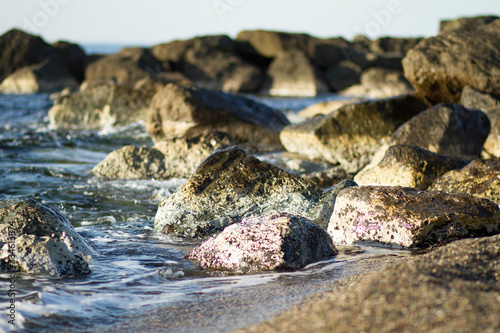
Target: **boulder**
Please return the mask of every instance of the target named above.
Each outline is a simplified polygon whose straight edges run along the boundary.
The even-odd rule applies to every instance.
[[[346,105],[355,103],[360,102],[366,102],[366,99],[358,98],[347,98],[345,99],[336,99],[327,101],[323,101],[309,106],[297,113],[297,116],[304,118],[312,118],[317,115],[326,115]]]
[[[383,158],[378,165],[372,168],[365,168],[354,177],[355,182],[360,185],[381,185],[410,187],[422,190],[426,190],[432,183],[436,179],[451,170],[462,168],[471,161],[453,156],[440,155],[419,147],[406,145],[394,145],[387,149]]]
[[[252,215],[244,218],[241,222],[230,225],[219,234],[207,240],[192,250],[186,257],[206,269],[226,270],[238,273],[254,273],[271,270],[297,270],[312,262],[331,257],[338,253],[326,231],[305,218],[286,213],[276,213],[265,216]]]
[[[280,169],[246,154],[243,150],[235,146],[231,147],[222,146],[217,149],[198,167],[196,171],[178,191],[161,202],[155,217],[154,227],[157,234],[171,234],[187,237],[205,237],[221,231],[229,225],[238,222],[244,217],[255,214],[264,215],[279,212],[285,212],[305,217],[324,228],[333,209],[335,197],[340,189],[354,185],[353,181],[342,183],[328,191],[322,191],[314,183],[288,173]]]
[[[93,256],[97,255],[97,251],[81,236],[74,230],[68,219],[56,210],[33,200],[29,199],[10,204],[6,202],[0,210],[0,246],[2,246],[0,254],[0,270],[15,271],[20,270],[27,273],[55,276],[76,276],[91,273],[87,262]]]
[[[374,243],[391,246],[413,248],[417,247],[421,248],[439,246],[458,239],[490,235],[499,233],[499,226],[500,210],[497,204],[485,199],[479,198],[466,194],[445,194],[440,192],[420,191],[412,188],[380,186],[360,186],[345,189],[337,196],[335,206],[328,227],[328,232],[332,237],[335,244]]]
[[[52,44],[52,45],[56,50],[60,57],[66,64],[67,71],[74,77],[77,82],[82,82],[84,79],[85,69],[88,63],[87,56],[84,51],[79,45],[71,43],[64,41],[58,41]]]
[[[484,150],[490,155],[496,157],[500,157],[500,107],[487,111],[488,118],[490,119],[491,125],[491,131],[489,135],[484,144]]]
[[[339,93],[342,95],[351,96],[360,96],[375,99],[386,98],[401,95],[414,93],[414,89],[405,77],[403,72],[401,70],[384,68],[382,67],[372,67],[367,69],[361,74],[360,83],[343,90]]]
[[[58,62],[48,59],[46,60],[38,64],[20,68],[15,71],[4,79],[0,85],[0,92],[7,94],[22,94],[45,93],[50,93],[60,91],[66,88],[77,91],[79,84]]]
[[[405,55],[410,49],[416,46],[424,38],[409,38],[387,37],[381,37],[369,42],[369,47],[370,51],[380,54],[387,54],[385,53]]]
[[[113,82],[122,85],[132,85],[145,78],[155,78],[157,75],[166,71],[163,65],[153,56],[149,50],[141,48],[124,48],[118,53],[107,55],[91,63],[86,67],[85,74],[85,79],[89,85],[100,84],[103,82]]]
[[[329,86],[332,91],[337,91],[342,90],[360,82],[361,72],[361,68],[355,64],[349,61],[342,61],[336,65],[332,66],[326,71],[325,76],[327,82]]]
[[[103,84],[92,86],[80,92],[63,96],[57,99],[49,111],[50,123],[52,127],[71,129],[101,129],[112,126],[120,126],[139,121],[145,121],[147,117],[147,113],[150,102],[159,87],[154,81],[143,85],[140,80],[136,86],[109,84]]]
[[[200,88],[184,87],[172,84],[168,84],[153,97],[149,108],[146,128],[155,142],[170,138],[185,136],[192,136],[209,129],[215,129],[229,134],[237,144],[256,150],[282,150],[278,134],[284,126],[290,124],[282,112],[244,97]]]
[[[278,54],[271,63],[267,72],[269,78],[268,82],[264,84],[263,93],[276,96],[315,96],[321,93],[329,92],[324,80],[318,71],[306,55],[302,50],[291,50],[285,51]]]
[[[500,160],[495,159],[491,160],[475,160],[461,169],[452,170],[444,174],[433,182],[429,189],[435,191],[441,191],[447,193],[465,193],[490,200],[500,204]]]
[[[500,99],[493,95],[479,91],[470,86],[465,86],[462,91],[461,95],[460,104],[467,108],[472,109],[479,109],[488,114],[488,111],[500,107]]]
[[[407,95],[382,100],[361,102],[344,106],[325,116],[317,116],[300,124],[285,127],[280,135],[281,141],[288,151],[304,155],[312,159],[323,159],[334,164],[340,163],[347,172],[357,172],[371,160],[372,156],[397,128],[410,118],[427,108],[428,104],[417,96]]]
[[[214,149],[223,144],[227,145],[232,144],[232,139],[228,137],[225,133],[213,131],[192,137],[185,137],[170,139],[160,142],[151,147],[143,146],[139,148],[135,146],[126,146],[116,151],[112,152],[102,161],[93,168],[92,173],[101,177],[114,178],[141,179],[153,178],[157,179],[188,178],[196,169],[200,163],[213,152]]]
[[[494,93],[500,91],[500,43],[500,20],[496,20],[490,23],[480,26],[442,32],[438,36],[425,39],[407,53],[403,61],[405,75],[418,92],[422,93],[433,103],[447,102],[458,103],[463,89],[466,85],[487,93]]]
[[[465,17],[460,18],[451,20],[441,20],[439,26],[439,33],[448,32],[453,30],[462,29],[471,29],[476,28],[482,25],[490,23],[498,19],[500,17],[491,15],[489,16]]]

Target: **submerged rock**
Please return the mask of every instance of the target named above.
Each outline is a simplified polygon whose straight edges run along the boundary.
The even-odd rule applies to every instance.
[[[333,256],[338,252],[325,230],[305,218],[285,213],[277,213],[265,216],[254,215],[246,217],[238,223],[233,224],[227,227],[219,234],[209,239],[195,248],[186,257],[206,269],[212,269],[227,270],[240,273],[254,273],[269,270],[297,270],[313,262]]]
[[[361,186],[344,189],[337,197],[334,210],[329,223],[328,230],[335,244],[351,244],[361,242],[373,242],[391,246],[412,247],[430,247],[442,245],[458,239],[498,234],[499,228],[500,209],[497,204],[485,199],[479,198],[466,194],[445,194],[440,192],[420,191],[412,188],[380,186]]]
[[[172,84],[168,84],[155,95],[150,105],[146,127],[156,143],[168,138],[184,136],[192,136],[204,131],[212,129],[218,130],[229,134],[237,144],[251,149],[269,151],[282,149],[279,139],[279,133],[284,126],[290,124],[282,112],[242,96],[227,94],[221,92],[191,87],[184,87]]]
[[[281,141],[288,151],[306,156],[312,159],[323,159],[334,164],[338,163],[349,172],[357,172],[371,161],[372,156],[398,127],[411,118],[428,107],[427,103],[415,96],[410,95],[381,100],[361,102],[344,106],[325,116],[317,116],[303,123],[286,127],[280,134]]]
[[[109,154],[106,158],[94,167],[92,171],[95,175],[111,178],[146,179],[151,178],[158,179],[185,178],[189,177],[196,169],[201,162],[212,153],[214,149],[221,145],[228,145],[232,144],[232,139],[222,132],[210,132],[192,137],[185,137],[170,139],[157,143],[151,148],[144,146],[139,148],[135,146],[126,146]]]
[[[0,270],[14,271],[18,270],[33,274],[43,274],[53,276],[76,276],[91,273],[87,262],[92,256],[97,254],[96,250],[81,236],[75,231],[67,218],[57,211],[30,199],[16,203],[4,205],[0,210],[0,244],[2,248],[0,254]]]
[[[384,157],[376,167],[362,169],[353,179],[360,185],[381,185],[411,187],[416,189],[425,190],[431,185],[434,180],[450,170],[462,168],[471,161],[457,157],[442,155],[431,152],[425,149],[414,146],[404,145],[396,145],[389,147],[386,151]]]
[[[500,70],[500,20],[495,20],[488,24],[477,26],[472,25],[459,29],[441,32],[438,36],[429,38],[422,41],[414,48],[409,51],[403,61],[405,75],[418,92],[422,93],[434,103],[447,102],[458,103],[463,88],[468,85],[478,90],[488,93],[494,93],[500,90],[500,78],[497,74]]]
[[[332,211],[337,193],[344,187],[356,185],[351,181],[344,182],[328,191],[322,191],[312,182],[290,174],[278,168],[247,155],[243,150],[237,147],[219,147],[201,164],[196,171],[178,191],[160,203],[154,222],[156,233],[173,234],[186,237],[205,237],[221,231],[230,224],[235,223],[247,216],[255,214],[263,215],[278,212],[285,212],[305,217],[317,224],[325,227]]]
[[[490,200],[500,204],[500,160],[496,159],[487,161],[479,160],[475,160],[466,166],[460,169],[450,171],[446,173],[439,178],[435,180],[429,190],[442,191],[446,193],[465,193]]]

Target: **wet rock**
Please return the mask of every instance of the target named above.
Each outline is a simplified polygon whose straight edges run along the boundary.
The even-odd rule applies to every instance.
[[[405,77],[403,72],[401,70],[378,67],[373,67],[365,70],[361,75],[360,84],[354,85],[340,92],[340,94],[348,96],[361,96],[371,98],[386,98],[401,95],[414,93],[414,89]]]
[[[500,160],[495,159],[493,160],[475,160],[466,166],[460,169],[450,171],[444,174],[439,178],[435,180],[429,190],[442,191],[446,193],[465,193],[490,200],[500,204]]]
[[[496,20],[488,24],[443,32],[437,36],[423,40],[414,48],[409,51],[403,61],[403,65],[406,78],[410,81],[417,91],[422,93],[434,103],[447,102],[458,103],[463,88],[468,85],[478,90],[488,93],[494,93],[500,90],[500,77],[496,74],[500,69],[500,20]]]
[[[85,79],[89,85],[99,84],[103,82],[113,82],[122,85],[132,85],[145,78],[155,78],[155,76],[166,71],[163,65],[151,54],[149,50],[140,48],[125,48],[117,53],[104,56],[98,60],[91,63],[86,67],[85,74]]]
[[[183,87],[173,84],[169,84],[160,90],[154,97],[150,105],[146,127],[155,142],[170,138],[184,136],[192,136],[210,129],[215,129],[229,134],[237,143],[253,150],[260,150],[269,151],[282,149],[278,135],[282,128],[290,123],[282,112],[244,97],[215,91],[198,88]]]
[[[460,104],[467,108],[472,109],[478,109],[484,112],[488,113],[488,111],[500,107],[500,99],[493,95],[479,91],[470,86],[465,86],[463,90],[461,95]]]
[[[428,105],[418,97],[410,95],[408,96],[401,96],[383,100],[362,102],[344,106],[325,116],[317,116],[303,123],[289,126],[284,128],[280,135],[281,141],[288,151],[306,156],[312,159],[323,159],[333,164],[339,163],[347,172],[357,172],[369,162],[372,156],[397,128],[413,116],[426,109]]]
[[[74,276],[91,273],[87,261],[93,256],[97,254],[96,250],[81,236],[75,231],[66,217],[54,209],[30,199],[11,204],[5,203],[0,209],[0,244],[2,248],[0,254],[0,270],[20,270],[27,273],[55,276]]]
[[[320,227],[314,224],[308,219],[286,213],[277,213],[265,216],[252,215],[244,218],[241,222],[230,225],[219,234],[209,239],[192,250],[186,257],[206,269],[228,270],[239,273],[253,273],[270,270],[297,270],[313,262],[333,256],[338,252],[334,246],[328,234]]]
[[[366,102],[366,99],[358,98],[348,98],[346,99],[337,99],[329,101],[325,101],[314,104],[300,111],[297,115],[304,118],[312,118],[317,115],[326,115],[336,110],[345,105],[360,102]]]
[[[337,91],[342,90],[360,82],[361,74],[362,71],[360,67],[353,63],[348,61],[343,61],[338,64],[331,67],[326,71],[325,76],[328,85],[332,91]]]
[[[187,237],[205,237],[221,231],[230,224],[235,223],[247,216],[255,214],[263,215],[279,212],[285,212],[305,217],[317,224],[325,227],[334,205],[335,197],[339,190],[345,187],[354,185],[354,182],[345,182],[328,191],[322,191],[312,182],[290,174],[278,168],[247,155],[243,150],[237,147],[219,147],[201,164],[196,171],[178,191],[160,203],[154,222],[156,233],[171,234]]]
[[[482,25],[490,23],[498,19],[499,16],[489,16],[466,17],[450,20],[440,20],[439,33],[460,29],[471,29],[476,28]]]
[[[145,121],[150,102],[159,87],[156,83],[142,84],[140,80],[137,87],[125,85],[107,84],[103,84],[89,87],[83,91],[58,98],[55,103],[49,111],[50,123],[52,127],[74,129],[101,129],[112,126],[119,126],[128,124],[139,121]]]
[[[381,185],[410,187],[422,190],[426,190],[432,183],[436,179],[451,170],[461,168],[468,164],[470,160],[452,156],[440,155],[419,147],[406,145],[397,145],[389,147],[386,151],[384,157],[376,167],[364,169],[354,177],[355,182],[361,185]]]
[[[151,148],[144,146],[139,148],[135,146],[126,146],[109,154],[106,158],[94,167],[92,171],[95,175],[110,178],[144,179],[151,178],[158,179],[185,178],[189,177],[196,169],[200,163],[213,152],[214,149],[224,144],[228,145],[232,143],[232,139],[222,132],[211,132],[191,137],[176,138],[163,141],[156,144]]]
[[[430,247],[442,245],[458,239],[490,235],[499,233],[499,226],[500,210],[497,204],[485,199],[479,198],[466,194],[446,194],[439,192],[428,192],[402,187],[368,186],[346,188],[338,195],[328,228],[328,232],[332,237],[335,244],[350,244],[362,242],[373,242],[391,246],[412,247]]]
[[[279,53],[271,63],[267,73],[269,77],[269,82],[264,85],[263,92],[267,94],[278,96],[314,96],[328,91],[326,84],[319,72],[311,62],[303,51],[299,50],[290,50]]]

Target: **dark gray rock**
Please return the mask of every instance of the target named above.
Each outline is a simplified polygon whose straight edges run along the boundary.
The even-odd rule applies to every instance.
[[[329,86],[332,91],[339,91],[351,86],[360,82],[361,74],[361,68],[355,64],[351,62],[347,61],[343,61],[336,65],[331,67],[326,71],[325,76],[327,82]]]
[[[442,191],[446,193],[465,193],[490,200],[500,204],[500,160],[495,159],[491,160],[475,160],[466,166],[460,169],[450,171],[444,174],[439,178],[435,180],[429,190],[438,191]]]
[[[306,156],[312,159],[323,159],[334,164],[340,163],[347,172],[357,172],[371,161],[372,156],[397,128],[412,117],[427,108],[428,104],[418,97],[411,95],[381,100],[361,102],[344,106],[325,116],[317,116],[300,124],[285,127],[280,135],[281,141],[288,151]]]
[[[385,245],[407,247],[430,247],[442,245],[458,239],[498,234],[499,230],[500,209],[494,202],[466,194],[445,194],[440,192],[420,191],[412,188],[380,186],[359,186],[345,189],[338,194],[328,228],[328,232],[332,237],[335,244],[351,244],[361,242],[373,242]]]
[[[453,156],[440,155],[419,147],[406,145],[396,145],[389,147],[386,151],[384,157],[376,167],[369,168],[365,168],[354,177],[355,182],[361,185],[381,185],[410,187],[422,190],[426,190],[432,183],[436,179],[451,170],[459,169],[471,162],[468,160]]]
[[[326,231],[305,218],[285,213],[277,213],[265,216],[254,215],[246,217],[238,223],[233,224],[227,227],[219,234],[209,239],[193,249],[186,257],[206,269],[227,270],[238,273],[253,273],[271,270],[297,270],[313,262],[333,256],[338,253]]]
[[[97,251],[81,236],[75,231],[66,217],[54,209],[30,199],[10,204],[5,202],[0,209],[0,244],[2,248],[0,254],[0,269],[10,271],[20,270],[27,273],[55,276],[74,276],[91,273],[87,262],[93,256],[97,255]]]
[[[278,135],[282,128],[290,123],[282,112],[244,97],[205,89],[168,84],[155,95],[150,105],[146,128],[156,143],[165,139],[183,136],[192,136],[207,130],[214,129],[227,133],[233,138],[238,145],[242,145],[253,150],[282,150]]]
[[[279,212],[285,212],[305,217],[320,225],[325,227],[334,205],[335,197],[339,190],[345,187],[355,185],[352,181],[343,183],[327,191],[322,191],[312,182],[290,174],[278,168],[247,155],[243,150],[237,147],[219,147],[201,164],[196,171],[178,191],[160,203],[154,222],[156,233],[163,234],[171,234],[188,237],[205,237],[221,231],[230,224],[238,222],[244,217],[255,214],[263,215]]]
[[[467,85],[487,93],[494,93],[500,91],[500,46],[500,20],[496,20],[488,24],[443,32],[437,36],[423,40],[415,47],[409,51],[403,61],[405,75],[418,92],[422,93],[434,103],[446,102],[459,103],[462,89]]]

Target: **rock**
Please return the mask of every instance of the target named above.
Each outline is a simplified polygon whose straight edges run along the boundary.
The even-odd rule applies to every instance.
[[[244,218],[241,222],[230,225],[219,234],[209,239],[193,249],[186,257],[194,261],[205,269],[227,270],[239,273],[254,273],[270,270],[297,270],[313,262],[333,256],[338,253],[329,236],[322,228],[314,224],[308,219],[286,213],[277,213],[265,216],[252,215]]]
[[[281,141],[288,151],[306,156],[312,159],[323,159],[334,164],[340,163],[347,172],[357,172],[369,162],[372,156],[397,128],[410,118],[427,108],[427,104],[416,96],[408,95],[383,100],[362,102],[344,106],[325,116],[317,116],[303,123],[285,127],[280,135]]]
[[[65,61],[67,70],[76,81],[80,83],[84,80],[85,69],[88,63],[87,56],[84,51],[79,45],[63,41],[58,41],[52,44],[52,45],[56,50],[60,58]]]
[[[332,168],[320,171],[316,171],[301,175],[302,178],[310,180],[317,184],[319,188],[326,189],[332,187],[345,180],[352,180],[355,176],[342,168],[338,166]]]
[[[486,111],[491,123],[491,131],[489,135],[484,144],[484,150],[490,155],[496,157],[500,157],[500,107]]]
[[[184,136],[192,136],[209,129],[215,129],[229,134],[238,145],[242,145],[251,149],[268,151],[277,150],[282,150],[278,135],[282,128],[290,123],[282,112],[244,97],[215,91],[198,88],[183,87],[169,83],[155,95],[151,102],[146,123],[146,128],[155,142],[170,138]]]
[[[59,212],[45,205],[30,199],[11,204],[4,204],[0,211],[0,244],[2,248],[0,254],[0,270],[6,270],[10,271],[19,269],[24,272],[34,274],[43,274],[53,276],[76,276],[91,273],[87,262],[93,256],[97,255],[97,251],[81,236],[74,230],[68,219]],[[16,249],[9,252],[9,248]]]
[[[414,146],[404,145],[396,145],[388,148],[385,153],[384,157],[376,167],[364,169],[354,177],[355,182],[360,185],[381,185],[410,187],[422,190],[426,190],[432,183],[436,179],[450,170],[462,168],[471,161],[457,157],[442,155],[431,152],[425,149]]]
[[[447,103],[441,103],[417,115],[396,130],[389,140],[388,145],[396,145],[400,144],[417,146],[439,154],[464,157],[469,158],[479,158],[485,141],[490,131],[490,122],[487,115],[481,111],[477,110],[470,110],[458,105]]]
[[[79,85],[77,81],[56,62],[49,59],[46,60],[38,64],[20,68],[5,78],[0,85],[0,92],[7,94],[22,94],[45,93],[50,93],[60,91],[66,88],[70,88],[72,90],[77,90]]]
[[[125,85],[108,84],[104,84],[92,86],[82,91],[59,98],[49,111],[50,123],[52,127],[71,129],[101,129],[112,126],[120,126],[139,121],[145,121],[150,102],[159,87],[160,86],[152,82],[148,84],[143,84],[139,80],[137,87]]]
[[[360,98],[349,98],[345,99],[338,99],[327,101],[323,101],[312,105],[300,111],[297,115],[303,118],[312,118],[317,115],[326,115],[336,110],[345,105],[351,104],[359,102],[365,102],[368,100]]]
[[[360,82],[361,72],[361,68],[351,62],[347,61],[343,61],[338,64],[331,67],[326,71],[325,75],[327,82],[329,86],[332,91],[338,91],[346,88]]]
[[[409,50],[417,45],[424,38],[408,38],[386,37],[381,37],[369,42],[369,47],[371,51],[376,53],[381,54],[389,53],[394,54],[394,53],[402,55],[406,54]]]
[[[479,198],[466,194],[445,194],[440,192],[420,191],[412,188],[381,186],[360,186],[344,189],[337,197],[334,209],[328,227],[328,232],[332,237],[335,244],[350,244],[362,242],[375,243],[392,246],[413,248],[417,247],[421,248],[439,246],[458,239],[490,235],[498,233],[499,227],[500,210],[497,204],[485,199]]]
[[[490,94],[479,91],[470,86],[465,86],[463,90],[461,95],[460,104],[467,108],[472,109],[478,109],[484,112],[488,113],[488,111],[500,107],[500,99]]]
[[[335,197],[339,190],[345,187],[354,185],[353,182],[344,182],[328,191],[322,191],[312,182],[300,178],[253,157],[247,156],[243,150],[237,147],[226,147],[222,146],[217,149],[200,165],[196,171],[178,191],[160,203],[155,217],[154,226],[157,234],[172,234],[185,237],[205,237],[221,231],[229,225],[237,222],[247,216],[255,214],[264,215],[279,212],[285,212],[305,217],[324,228],[333,208]]]
[[[341,95],[352,96],[360,96],[374,99],[386,98],[401,95],[414,93],[414,89],[404,76],[402,71],[395,69],[390,69],[379,67],[373,67],[365,70],[361,75],[360,84],[352,86],[340,92]]]
[[[151,178],[157,179],[188,178],[196,169],[200,163],[213,152],[214,149],[223,144],[232,144],[232,139],[222,132],[211,132],[188,138],[184,137],[171,139],[160,142],[150,148],[145,146],[139,148],[135,146],[126,146],[109,154],[106,158],[94,167],[92,171],[95,175],[110,178],[144,179]]]
[[[388,265],[382,269],[364,276],[359,279],[349,279],[345,286],[321,294],[309,301],[271,320],[237,332],[308,332],[314,326],[314,332],[323,333],[345,332],[347,326],[351,332],[495,332],[500,330],[498,301],[500,297],[500,286],[497,279],[500,274],[500,236],[460,240],[439,248],[425,255],[415,256],[410,260]]]
[[[439,178],[435,180],[428,190],[441,191],[447,193],[465,193],[490,200],[500,204],[500,160],[495,159],[491,160],[475,160],[461,169],[452,170],[444,174]]]
[[[478,27],[492,22],[498,19],[498,16],[479,16],[475,17],[466,17],[450,20],[440,20],[439,33],[446,32],[459,29],[473,29]]]
[[[315,96],[321,93],[326,93],[328,89],[324,80],[318,71],[302,50],[291,50],[280,53],[276,57],[271,63],[267,73],[270,81],[264,84],[263,93],[275,96]]]
[[[500,20],[496,20],[488,24],[482,25],[475,28],[465,28],[443,32],[437,36],[423,40],[415,47],[409,51],[403,61],[405,75],[418,92],[422,93],[434,103],[446,102],[459,103],[462,89],[467,85],[487,93],[494,93],[500,90],[500,76],[496,74],[500,69]]]
[[[85,74],[85,79],[89,85],[93,85],[111,81],[121,85],[132,85],[145,78],[155,78],[157,75],[166,71],[163,65],[151,54],[149,50],[140,48],[124,48],[119,53],[107,55],[91,63],[86,67]]]

